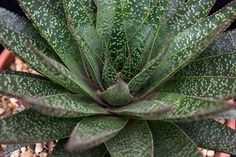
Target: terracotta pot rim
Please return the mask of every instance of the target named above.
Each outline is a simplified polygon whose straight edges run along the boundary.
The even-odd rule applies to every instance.
[[[9,50],[5,49],[4,49],[0,55],[0,69],[2,70],[8,68],[14,61],[14,55],[9,52]]]

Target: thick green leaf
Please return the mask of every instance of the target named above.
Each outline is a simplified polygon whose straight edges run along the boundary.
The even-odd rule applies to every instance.
[[[236,77],[236,50],[228,53],[224,53],[207,57],[196,59],[178,72],[173,78],[176,79],[186,78],[194,76],[223,76],[227,78],[234,77]]]
[[[183,6],[183,0],[180,0],[176,2],[172,2],[174,1],[172,0],[168,2],[173,4],[169,4],[169,7],[172,7],[174,5],[174,13],[169,19],[164,22],[162,26],[158,37],[158,41],[154,45],[156,51],[152,54],[152,58],[158,55],[162,49],[166,46],[166,42],[168,45],[170,40],[171,41],[173,37],[184,30],[185,30],[194,24],[199,21],[199,19],[207,17],[208,14],[210,10],[213,6],[216,0],[188,0]],[[170,14],[171,15],[170,11],[166,14],[167,18]]]
[[[4,46],[8,48],[12,51],[29,65],[37,70],[44,75],[46,75],[50,78],[50,72],[44,64],[37,57],[33,52],[33,50],[29,47],[27,43],[31,43],[31,45],[35,45],[33,47],[42,53],[51,58],[56,60],[61,63],[61,61],[59,58],[46,42],[38,33],[36,29],[31,25],[29,21],[14,14],[2,8],[0,8],[0,14],[1,12],[0,21],[0,41]]]
[[[39,31],[42,35],[57,53],[65,64],[71,71],[77,75],[80,75],[81,73],[80,69],[82,64],[77,45],[75,41],[71,35],[63,19],[61,19],[50,10],[51,9],[47,7],[47,5],[38,0],[21,0],[19,2],[21,6],[26,12],[26,13],[32,20]]]
[[[67,145],[67,149],[71,151],[76,150],[82,150],[91,148],[100,144],[106,141],[116,135],[120,130],[124,128],[127,123],[127,120],[113,117],[103,116],[94,116],[96,117],[91,117],[85,118],[79,123],[77,125],[71,135],[69,141]]]
[[[236,94],[236,87],[235,89],[236,81],[236,77],[213,76],[212,76],[191,76],[189,77],[177,79],[171,79],[173,80],[167,82],[160,90],[164,92],[172,92],[197,97],[211,97],[215,98],[226,99],[234,97]]]
[[[115,69],[109,60],[110,59],[106,59],[105,63],[104,64],[102,75],[102,78],[106,86],[109,87],[115,84],[118,80],[118,75]]]
[[[186,4],[182,7],[180,7],[178,8],[176,13],[168,20],[168,24],[165,31],[167,34],[172,36],[177,34],[188,28],[197,22],[202,18],[203,18],[207,17],[216,0],[188,0]]]
[[[59,140],[59,141],[53,151],[51,157],[103,157],[104,155],[107,151],[105,146],[104,145],[100,145],[91,149],[87,150],[88,151],[76,152],[67,152],[64,148],[65,143],[66,145],[67,139],[62,139],[64,140]]]
[[[117,135],[106,142],[105,144],[108,150],[112,157],[153,157],[154,155],[153,141],[151,132],[147,123],[148,122],[142,121],[130,121],[123,130],[120,131]]]
[[[80,76],[72,74],[65,66],[54,60],[46,56],[34,49],[34,52],[48,68],[51,72],[58,83],[71,90],[72,91],[77,93],[80,92],[87,96],[89,96],[95,100],[99,101],[99,99],[96,95],[96,94],[87,84]]]
[[[163,103],[162,101],[154,100],[150,100],[146,101],[143,101],[131,104],[117,109],[111,109],[110,112],[117,113],[115,114],[129,116],[133,116],[137,118],[145,119],[146,120],[150,120],[157,119],[168,112],[172,110],[172,105],[170,105],[167,103]]]
[[[224,112],[222,112],[222,113],[210,116],[210,118],[217,119],[236,119],[236,112],[235,108],[232,109],[228,111]]]
[[[236,12],[236,1],[233,1],[232,3],[217,13],[207,18],[200,21],[199,22],[183,32],[177,35],[173,40],[164,56],[160,60],[160,57],[158,56],[152,60],[150,62],[144,69],[129,82],[129,86],[132,92],[139,90],[146,82],[149,78],[150,79],[148,84],[145,88],[144,94],[146,94],[153,90],[168,79],[180,69],[183,67],[199,54],[200,52],[210,44],[212,39],[223,30],[224,30],[227,25],[235,18]],[[154,71],[155,73],[153,77]]]
[[[52,13],[56,15],[61,19],[66,20],[65,14],[63,9],[63,5],[61,0],[39,0],[42,4],[46,4],[47,8],[49,8]]]
[[[42,112],[51,116],[62,117],[66,118],[75,117],[81,117],[93,115],[102,114],[107,114],[107,111],[94,102],[90,101],[83,96],[68,94],[58,94],[54,95],[51,95],[31,100],[29,101],[33,103],[32,107]]]
[[[124,78],[127,82],[138,72],[140,72],[140,69],[143,67],[147,60],[149,60],[153,50],[153,46],[157,38],[160,26],[161,21],[165,11],[167,5],[167,1],[165,0],[158,0],[153,4],[149,10],[150,10],[140,26],[129,42],[130,55],[129,55],[127,60],[122,70],[122,74]]]
[[[150,121],[149,124],[151,130],[153,135],[154,143],[154,156],[161,157],[185,157],[189,156],[194,157],[200,157],[202,156],[195,143],[178,127],[174,124],[169,122],[157,121]]]
[[[80,1],[82,0],[63,0],[65,10],[67,17],[67,22],[72,34],[73,34],[78,43],[80,50],[82,58],[86,65],[85,67],[88,71],[94,81],[95,82],[99,85],[101,85],[101,81],[98,61],[100,61],[99,54],[100,52],[101,54],[101,42],[97,33],[94,25],[93,24],[93,20],[89,13],[86,11],[88,11],[86,5],[90,2],[84,3]]]
[[[222,152],[226,152],[229,153],[236,154],[236,131],[224,125],[213,120],[202,120],[204,121],[199,121],[187,123],[181,122],[183,123],[176,123],[198,146],[208,149],[215,150]]]
[[[0,89],[1,93],[10,94],[10,95],[28,97],[36,97],[48,95],[53,94],[63,93],[67,93],[68,91],[60,86],[51,82],[40,76],[27,73],[20,72],[6,71],[1,71],[0,74]]]
[[[151,9],[155,2],[152,2],[152,0],[138,0],[140,1],[132,0],[126,0],[123,4],[124,19],[123,20],[124,25],[128,40],[130,40],[133,36],[139,29],[139,28],[149,13]]]
[[[114,107],[126,105],[133,100],[134,97],[131,95],[128,87],[126,83],[121,80],[122,81],[120,81],[114,85],[108,88],[108,89],[101,93],[101,97],[108,103],[112,106],[114,106]]]
[[[204,51],[200,56],[199,58],[203,58],[211,56],[218,55],[226,53],[228,53],[236,51],[236,30],[232,30],[234,31],[230,31],[222,33],[217,39],[216,41],[215,41],[207,47]]]
[[[198,119],[213,114],[224,111],[229,109],[231,107],[228,107],[227,102],[222,100],[214,100],[203,98],[198,97],[194,97],[187,95],[183,95],[175,93],[170,93],[160,92],[156,97],[155,99],[165,104],[172,104],[173,109],[165,114],[158,117],[160,119],[177,120],[181,119],[188,120]]]
[[[0,126],[1,130],[0,135],[0,143],[29,143],[46,141],[64,138],[68,137],[71,132],[80,119],[65,119],[46,116],[43,115],[31,109],[29,109],[24,111],[10,117],[0,120]]]

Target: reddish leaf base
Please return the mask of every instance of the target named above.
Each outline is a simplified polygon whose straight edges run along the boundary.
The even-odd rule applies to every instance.
[[[3,49],[5,50],[0,54],[0,69],[5,69],[9,67],[13,62],[14,61],[14,57],[7,49]]]

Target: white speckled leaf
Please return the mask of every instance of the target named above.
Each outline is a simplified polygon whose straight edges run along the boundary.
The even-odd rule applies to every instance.
[[[117,107],[121,106],[126,105],[133,100],[134,97],[131,95],[128,87],[126,83],[122,81],[119,81],[119,82],[102,92],[100,96],[108,103],[112,106]]]
[[[236,131],[230,128],[229,128],[225,125],[220,123],[213,120],[202,120],[202,121],[176,123],[198,146],[204,148],[212,150],[216,150],[220,152],[224,152],[232,154],[236,154],[236,144],[235,146],[236,140]]]
[[[160,25],[168,3],[167,0],[156,0],[150,7],[145,18],[144,18],[142,23],[139,27],[138,29],[129,41],[129,48],[131,52],[130,53],[127,60],[122,69],[122,74],[124,78],[125,81],[130,81],[135,74],[137,74],[150,58],[151,55],[153,50],[153,46],[156,41],[159,31]]]
[[[91,76],[93,81],[99,85],[101,85],[101,81],[99,67],[100,67],[99,62],[100,60],[101,62],[100,56],[99,56],[101,52],[101,45],[102,45],[99,37],[93,24],[93,20],[88,11],[86,6],[88,2],[86,3],[80,0],[63,0],[63,2],[65,10],[67,16],[67,20],[68,26],[72,34],[75,38],[79,46],[81,55],[83,60],[85,64],[85,67]]]
[[[65,21],[61,19],[56,15],[44,4],[41,1],[37,0],[20,0],[19,3],[26,13],[32,20],[34,24],[42,35],[52,47],[65,64],[71,71],[77,75],[81,75],[82,62],[79,53],[78,47],[75,41],[66,26]]]
[[[192,97],[187,95],[183,95],[175,93],[160,92],[156,97],[155,99],[163,103],[170,104],[172,104],[173,109],[165,114],[160,116],[159,119],[178,120],[196,120],[200,118],[206,117],[212,114],[218,113],[222,111],[228,110],[229,108],[226,101],[220,100],[213,100],[205,98],[197,97]]]
[[[216,55],[227,53],[234,52],[236,51],[236,30],[232,30],[234,31],[228,31],[223,33],[218,37],[216,41],[215,41],[211,44],[200,54],[199,58],[203,58]]]
[[[119,131],[123,129],[127,123],[127,120],[114,117],[102,116],[95,116],[93,117],[89,117],[85,118],[79,123],[77,125],[71,135],[68,143],[66,148],[71,151],[76,150],[82,150],[91,148],[105,142],[109,139],[116,135]]]
[[[82,77],[81,79],[81,76],[72,74],[72,72],[67,69],[63,64],[61,64],[55,60],[54,60],[39,52],[35,49],[32,48],[34,52],[42,62],[46,65],[53,75],[56,82],[76,93],[81,92],[81,93],[94,99],[95,100],[99,101],[99,99],[96,95],[95,91],[92,90],[86,83],[83,79],[85,79]],[[30,44],[29,46],[31,46]]]
[[[104,84],[108,87],[114,85],[118,80],[118,75],[115,69],[109,60],[110,59],[106,59],[106,60],[103,67],[102,77]]]
[[[43,4],[48,8],[49,8],[52,13],[53,11],[53,14],[57,15],[60,19],[65,20],[66,20],[65,14],[63,9],[63,5],[61,0],[38,0]]]
[[[45,116],[31,109],[28,109],[24,111],[10,117],[0,120],[0,126],[1,130],[0,135],[0,143],[4,144],[15,143],[30,143],[47,141],[64,138],[68,137],[71,132],[75,126],[80,120],[81,119],[67,119]]]
[[[236,1],[233,1],[232,3],[217,13],[207,18],[200,21],[199,22],[183,32],[177,35],[173,40],[164,56],[163,56],[160,61],[160,57],[155,58],[137,75],[129,82],[129,84],[131,91],[136,91],[145,84],[148,79],[150,79],[147,86],[146,85],[144,91],[145,95],[149,93],[154,89],[164,82],[168,79],[180,69],[184,67],[187,64],[194,58],[204,49],[209,45],[214,37],[215,37],[235,18],[236,14]],[[154,72],[154,76],[152,75]]]
[[[103,157],[104,155],[107,151],[105,146],[104,145],[100,145],[96,147],[89,149],[90,150],[79,152],[81,151],[73,152],[69,152],[64,149],[64,147],[67,141],[67,139],[62,139],[64,140],[59,140],[59,141],[53,151],[51,157]]]
[[[185,157],[189,156],[194,157],[200,157],[202,156],[197,146],[179,127],[174,124],[169,122],[159,121],[150,121],[149,124],[151,130],[153,135],[154,143],[154,151],[155,157]]]
[[[215,76],[191,76],[189,77],[176,79],[172,79],[172,80],[167,82],[161,87],[161,91],[164,91],[178,93],[191,96],[202,97],[210,97],[215,98],[226,99],[234,97],[236,94],[236,77]]]
[[[48,80],[43,77],[40,76],[27,73],[16,72],[10,71],[1,71],[0,74],[0,89],[1,93],[3,93],[16,96],[31,97],[36,97],[48,95],[53,94],[64,93],[68,92],[68,91],[57,84],[55,84]]]
[[[65,118],[76,117],[83,117],[92,115],[107,114],[107,111],[98,105],[98,104],[88,100],[83,96],[79,95],[65,94],[58,94],[54,95],[50,95],[30,100],[29,101],[34,104],[31,106],[39,111],[51,116],[61,117]]]
[[[149,13],[150,9],[155,5],[156,1],[155,2],[151,0],[126,0],[126,1],[123,6],[124,18],[124,25],[128,41],[129,40],[133,37],[133,36],[138,30],[141,25]]]
[[[196,59],[178,72],[179,73],[175,74],[173,78],[175,79],[182,78],[187,78],[193,76],[223,76],[227,78],[234,77],[236,77],[236,50],[227,53],[223,53],[197,59]]]
[[[161,101],[155,100],[151,100],[145,101],[146,100],[139,102],[128,105],[117,109],[111,109],[110,112],[117,113],[115,114],[126,116],[132,116],[135,118],[149,120],[160,119],[158,118],[165,114],[172,110],[172,105],[171,105],[168,103],[164,103]]]
[[[153,138],[147,122],[143,121],[130,121],[123,130],[120,131],[117,135],[106,142],[105,144],[108,150],[112,157],[154,157]]]

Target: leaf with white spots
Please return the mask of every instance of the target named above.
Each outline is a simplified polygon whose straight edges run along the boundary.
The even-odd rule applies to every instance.
[[[211,56],[218,55],[224,53],[228,53],[235,52],[236,50],[236,30],[232,30],[234,31],[228,31],[221,34],[220,35],[217,39],[216,41],[215,41],[211,44],[200,54],[199,58],[203,58]]]
[[[31,106],[39,111],[51,116],[68,118],[79,117],[83,117],[92,115],[107,114],[107,111],[96,103],[92,101],[87,100],[84,96],[79,95],[65,94],[57,94],[53,95],[50,95],[30,100],[29,101],[34,104]]]
[[[40,76],[27,73],[18,72],[10,71],[1,71],[0,74],[0,85],[1,83],[0,89],[1,93],[3,93],[16,96],[31,97],[36,97],[48,95],[53,94],[64,93],[69,92],[57,84],[55,84],[48,80],[43,77]]]
[[[131,95],[128,87],[126,83],[122,81],[118,81],[115,85],[109,87],[109,88],[102,92],[100,96],[108,103],[112,106],[117,107],[126,105],[133,100],[134,97]]]
[[[68,26],[71,32],[75,38],[79,46],[82,59],[85,63],[85,67],[96,84],[101,86],[101,81],[99,67],[100,67],[99,63],[100,59],[99,53],[101,53],[101,42],[96,30],[95,26],[93,24],[93,20],[88,11],[85,5],[87,4],[80,0],[63,0],[64,8],[65,8],[65,12],[67,16],[67,20]]]
[[[34,52],[42,62],[43,63],[45,64],[53,75],[55,79],[56,82],[76,93],[81,92],[81,93],[94,99],[95,100],[99,101],[99,99],[96,95],[95,91],[89,87],[85,81],[83,79],[85,78],[80,78],[80,76],[79,75],[75,75],[70,71],[62,64],[61,64],[55,60],[52,59],[42,54],[35,49],[32,48]],[[29,47],[31,46],[30,44]]]
[[[10,144],[11,143],[28,143],[41,142],[53,140],[60,139],[68,137],[71,132],[75,126],[75,125],[81,120],[77,118],[71,119],[56,118],[54,117],[45,116],[31,109],[28,109],[24,111],[16,114],[10,117],[0,120],[0,126],[1,130],[0,135],[0,143]]]
[[[228,78],[232,77],[236,77],[236,49],[235,51],[213,55],[196,59],[190,63],[173,76],[174,80],[179,79],[186,78],[194,76],[222,76]]]
[[[236,1],[234,1],[222,9],[217,13],[209,17],[200,21],[196,24],[176,36],[171,43],[166,53],[160,58],[159,56],[150,61],[150,63],[137,75],[128,83],[132,92],[139,90],[143,86],[147,83],[144,90],[144,95],[148,94],[167,80],[192,60],[198,56],[202,50],[206,48],[211,42],[214,37],[222,31],[235,19],[236,13]]]
[[[67,139],[62,139],[64,140],[59,140],[59,141],[53,151],[51,155],[51,157],[103,157],[104,155],[107,151],[105,146],[104,145],[100,145],[96,147],[89,149],[90,150],[79,152],[81,151],[73,152],[69,152],[64,149],[64,147],[67,141]]]
[[[80,55],[78,48],[76,41],[75,41],[67,28],[65,21],[61,19],[57,16],[46,6],[41,1],[37,0],[20,0],[19,3],[26,13],[32,20],[34,24],[37,28],[40,33],[47,41],[52,47],[61,59],[65,64],[73,73],[77,75],[81,75],[82,62],[79,53]]]
[[[110,112],[120,115],[127,116],[132,116],[133,118],[149,120],[160,119],[160,117],[161,117],[169,112],[173,109],[171,104],[163,102],[164,101],[154,100],[146,100],[142,101],[135,103],[116,109],[110,109]]]
[[[154,141],[154,156],[161,157],[165,156],[166,157],[185,157],[189,156],[194,157],[200,157],[202,156],[197,146],[191,139],[191,138],[186,135],[179,127],[174,124],[170,122],[158,121],[149,121],[149,126],[152,132]]]
[[[236,94],[236,77],[213,76],[189,76],[191,77],[173,79],[167,82],[161,87],[161,91],[173,92],[176,93],[176,92],[181,94],[199,97],[207,97],[225,99],[231,98],[235,96]]]
[[[236,140],[236,131],[230,128],[225,125],[220,123],[213,120],[200,120],[202,121],[190,122],[186,122],[176,123],[194,142],[195,143],[200,147],[212,150],[216,150],[220,152],[224,152],[232,154],[236,154],[236,144],[235,146]]]
[[[154,2],[151,6],[148,13],[136,32],[131,39],[130,38],[129,45],[130,53],[127,60],[122,69],[122,74],[124,78],[124,80],[128,82],[132,79],[132,77],[136,75],[146,63],[149,60],[153,50],[153,46],[156,40],[159,33],[159,29],[160,27],[161,21],[166,10],[165,9],[167,5],[167,1],[165,0],[159,0]]]
[[[65,20],[66,20],[65,14],[64,12],[63,5],[61,0],[39,0],[40,2],[48,8],[49,8],[51,12],[59,17],[60,19]]]
[[[106,142],[105,144],[108,150],[112,157],[153,157],[154,155],[153,140],[151,132],[147,123],[148,122],[142,121],[130,121],[117,135]]]
[[[106,60],[103,67],[102,75],[102,79],[104,83],[107,87],[114,85],[118,80],[118,76],[116,75],[118,75],[115,69],[109,60],[110,59],[106,59]]]
[[[158,101],[165,104],[171,104],[172,110],[171,110],[165,114],[159,116],[158,119],[177,120],[195,120],[206,117],[213,114],[219,113],[223,111],[229,110],[229,108],[226,101],[222,100],[217,100],[198,97],[193,97],[186,95],[182,95],[177,93],[173,93],[161,92],[154,98]]]
[[[105,142],[116,135],[119,131],[123,129],[127,123],[127,120],[114,117],[102,116],[95,116],[93,117],[88,117],[83,119],[82,121],[78,123],[71,135],[68,143],[66,147],[67,149],[71,151],[76,150],[82,150],[91,148]]]

